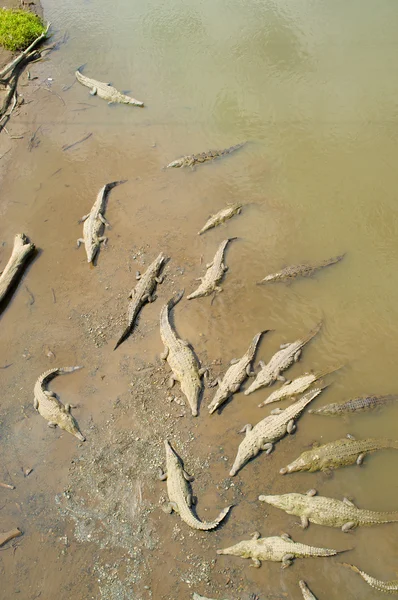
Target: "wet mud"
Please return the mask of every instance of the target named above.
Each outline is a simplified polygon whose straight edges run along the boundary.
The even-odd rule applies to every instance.
[[[224,238],[239,237],[226,251],[227,271],[222,283],[223,291],[215,297],[181,301],[172,312],[177,334],[191,343],[202,365],[210,367],[211,379],[224,374],[231,359],[242,357],[256,332],[271,329],[262,339],[255,358],[267,361],[284,342],[293,341],[322,321],[324,327],[286,374],[289,378],[341,364],[346,366],[325,380],[333,383],[313,402],[313,408],[370,393],[396,393],[395,360],[397,350],[395,181],[390,172],[396,156],[389,120],[394,119],[395,85],[373,72],[385,100],[375,119],[371,95],[352,120],[350,97],[344,85],[346,73],[338,48],[325,58],[322,42],[315,49],[303,45],[303,15],[276,14],[268,7],[274,34],[265,40],[275,119],[252,100],[265,92],[255,87],[244,112],[220,92],[215,101],[212,61],[225,55],[226,42],[208,55],[205,98],[196,104],[198,119],[187,106],[184,85],[190,92],[192,64],[178,63],[186,77],[173,96],[163,77],[175,84],[167,43],[172,21],[162,30],[159,13],[148,11],[140,31],[163,46],[164,56],[154,55],[159,69],[158,89],[152,88],[153,70],[146,76],[134,65],[134,94],[148,103],[148,109],[108,105],[74,82],[73,73],[84,53],[74,29],[71,42],[31,70],[38,80],[20,82],[27,101],[9,127],[11,136],[1,135],[0,259],[2,268],[10,254],[15,233],[24,232],[39,248],[0,317],[1,447],[0,481],[16,488],[0,488],[0,514],[3,533],[18,526],[24,534],[0,548],[0,564],[4,598],[74,598],[182,600],[196,592],[206,597],[235,600],[301,598],[298,581],[303,578],[319,599],[375,599],[376,593],[339,562],[351,562],[380,579],[393,579],[397,525],[382,525],[346,533],[314,525],[302,532],[294,518],[257,501],[258,496],[317,488],[326,497],[352,496],[360,507],[396,511],[398,452],[382,451],[365,459],[363,466],[338,469],[331,478],[321,473],[297,473],[282,478],[278,471],[317,441],[324,443],[351,433],[361,437],[396,437],[397,406],[392,405],[374,413],[331,419],[305,413],[298,421],[297,433],[280,440],[269,457],[262,453],[231,479],[228,475],[241,439],[238,430],[265,417],[274,406],[258,409],[271,387],[246,397],[241,391],[211,417],[206,409],[216,390],[205,387],[198,418],[193,418],[178,385],[168,390],[169,368],[160,358],[159,310],[181,288],[188,296]],[[296,541],[348,551],[334,558],[299,559],[287,570],[272,562],[253,570],[244,559],[216,555],[216,549],[229,546],[257,530],[265,536],[288,531]],[[227,504],[235,504],[225,522],[214,532],[193,532],[176,516],[163,513],[166,491],[157,470],[165,464],[163,440],[169,439],[196,480],[192,483],[198,517],[211,521]],[[33,386],[39,374],[53,366],[84,365],[82,370],[54,379],[50,386],[71,409],[87,442],[81,443],[66,432],[50,429],[33,407]],[[78,220],[89,211],[99,190],[106,182],[128,179],[111,192],[105,215],[110,223],[108,247],[101,247],[95,266],[88,265],[84,249],[74,247],[83,230]],[[164,268],[165,281],[156,288],[157,299],[143,308],[132,333],[114,352],[113,348],[126,323],[128,298],[137,270],[143,272],[161,251],[171,259]],[[346,94],[340,105],[327,106],[318,121],[298,78],[288,79],[286,69],[298,73],[323,97],[324,89],[309,67],[317,57]],[[290,264],[318,261],[346,251],[343,262],[290,285],[256,286],[256,282]],[[161,170],[177,156],[231,145],[243,139],[251,140],[239,152],[194,170]],[[210,215],[232,202],[243,202],[242,214],[200,236],[196,235]],[[244,57],[264,47],[244,29],[241,40]],[[196,23],[191,42],[208,30],[179,11],[178,26]],[[48,2],[48,16],[62,36],[61,9]],[[355,70],[357,54],[350,62],[359,95],[366,73]],[[302,93],[300,108],[285,105],[286,92]],[[225,75],[234,81],[241,72],[240,51],[235,47],[236,66]],[[101,65],[91,53],[90,74],[101,79]],[[118,65],[113,84],[129,78]],[[246,73],[254,86],[256,61]],[[329,14],[326,39],[336,22]],[[392,15],[379,14],[378,28]],[[276,81],[285,93],[278,97]],[[198,54],[191,55],[197,69]]]

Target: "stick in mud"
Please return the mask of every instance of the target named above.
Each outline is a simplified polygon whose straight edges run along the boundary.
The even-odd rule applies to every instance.
[[[14,485],[6,484],[7,483],[0,482],[0,487],[6,488],[7,489],[11,489],[11,490],[15,489],[15,486]]]
[[[18,528],[16,528],[4,533],[0,533],[0,547],[2,546],[12,539],[13,539],[22,535],[22,531]]]
[[[35,245],[28,240],[25,234],[17,234],[14,239],[14,244],[11,256],[0,277],[0,304],[6,296],[23,267],[26,261],[35,249]]]
[[[85,136],[81,139],[69,145],[64,145],[62,149],[64,150],[62,151],[66,151],[85,141],[91,137],[92,136],[92,132],[91,132]]]

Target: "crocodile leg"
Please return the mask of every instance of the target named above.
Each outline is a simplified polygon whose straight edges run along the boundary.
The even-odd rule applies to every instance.
[[[354,503],[350,500],[348,498],[344,497],[343,500],[344,503],[348,506],[352,507],[357,508]]]
[[[161,277],[155,277],[155,280],[157,284],[162,284],[164,280],[164,276],[159,276]]]
[[[255,568],[260,568],[261,566],[261,561],[257,558],[252,557],[252,563],[254,563],[249,566]]]
[[[80,218],[78,222],[80,224],[82,223],[89,217],[90,213],[89,213]]]
[[[317,490],[313,488],[309,490],[306,493],[306,495],[310,496],[310,497],[318,495],[317,494]]]
[[[242,384],[239,383],[235,384],[232,388],[231,386],[231,390],[233,393],[237,393],[239,390],[241,386],[241,385]]]
[[[356,464],[360,466],[361,465],[363,464],[363,461],[366,455],[365,453],[362,453],[357,457]]]
[[[223,288],[219,286],[215,286],[214,289],[214,293],[219,293],[223,291]]]
[[[110,227],[110,224],[104,216],[100,213],[98,215],[99,220],[107,227]]]
[[[297,428],[295,424],[294,419],[291,419],[287,424],[287,432],[288,434],[292,434],[295,432]]]
[[[283,557],[282,562],[282,569],[284,569],[292,565],[293,561],[293,559],[296,557],[292,554],[287,554]]]
[[[191,482],[193,482],[194,481],[194,477],[190,475],[184,470],[183,471],[183,475],[186,481]]]
[[[258,362],[260,368],[263,369],[267,366],[266,365],[264,361],[260,360],[259,363]]]
[[[159,480],[162,481],[166,481],[167,479],[167,473],[162,470],[164,469],[159,468]]]
[[[168,502],[162,506],[162,510],[167,514],[172,514],[173,510],[173,507],[171,502]]]
[[[192,494],[190,493],[188,493],[186,497],[186,501],[189,509],[190,508],[192,507]]]
[[[169,352],[169,349],[166,345],[164,349],[164,351],[160,354],[160,358],[163,360],[166,360],[168,356]]]
[[[256,540],[260,538],[261,536],[259,532],[257,531],[256,531],[251,534],[250,535],[250,536],[252,540]]]
[[[261,446],[261,450],[265,451],[268,456],[272,451],[274,446],[272,443],[271,443],[266,443]]]
[[[283,382],[283,383],[286,382],[286,378],[284,377],[280,374],[279,373],[276,377],[277,380]]]
[[[79,238],[78,240],[77,238],[77,248],[79,248],[81,244],[84,244],[84,240],[83,238]]]
[[[211,263],[207,263],[206,266],[207,270],[208,269],[213,266],[213,260]]]
[[[245,433],[247,435],[253,428],[254,427],[250,424],[246,424],[242,429],[237,432],[240,433]]]
[[[286,541],[291,541],[291,536],[288,534],[284,532],[283,531],[280,535],[280,537]]]
[[[150,303],[154,302],[156,299],[156,295],[152,294],[154,295],[148,295],[147,301]]]
[[[90,95],[95,96],[97,93],[97,89],[98,88],[94,87],[90,90]]]
[[[246,370],[246,374],[248,377],[252,377],[256,375],[255,371],[252,370],[250,365],[249,363],[246,367],[245,372]]]
[[[171,389],[174,385],[175,382],[179,380],[173,375],[171,375],[168,382],[168,387]]]
[[[68,403],[64,405],[65,409],[66,412],[69,413],[71,412],[71,408],[72,408],[70,404]]]
[[[342,526],[342,530],[344,533],[348,532],[356,527],[356,524],[353,522],[347,522]]]
[[[290,343],[284,343],[280,345],[280,349],[284,349],[288,347],[289,345],[290,347]]]
[[[100,243],[102,242],[105,247],[107,244],[108,238],[105,236],[100,236],[102,237],[98,237],[98,242]]]
[[[146,302],[149,301],[149,294],[144,294],[142,297],[142,302]]]
[[[39,403],[36,397],[34,397],[33,404],[35,409],[38,410],[39,406]]]
[[[214,380],[208,384],[210,388],[211,387],[216,387],[216,386],[221,384],[221,378],[218,378]]]
[[[233,365],[238,363],[240,359],[235,358],[231,360],[229,364],[232,366]]]
[[[222,264],[221,267],[224,272],[228,271],[228,270],[229,266],[228,268],[225,264]]]
[[[201,377],[207,373],[209,369],[206,367],[201,367],[198,371],[199,376]]]
[[[48,427],[55,428],[57,427],[57,424],[53,422],[49,421],[51,422],[48,422]]]
[[[301,350],[302,349],[298,350],[294,356],[294,362],[298,362],[298,361],[300,357],[302,352]]]
[[[273,415],[278,415],[282,413],[283,411],[284,413],[284,409],[283,409],[279,407],[276,408],[271,410],[270,414]]]
[[[51,391],[47,390],[43,390],[43,392],[47,397],[52,398],[56,397],[55,393]]]
[[[303,529],[307,529],[309,525],[309,519],[305,516],[301,516],[301,526]]]

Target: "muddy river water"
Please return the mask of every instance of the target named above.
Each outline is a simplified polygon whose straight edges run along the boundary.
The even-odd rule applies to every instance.
[[[29,94],[31,103],[8,127],[15,140],[1,133],[1,170],[0,231],[2,267],[8,258],[15,233],[23,230],[40,249],[1,316],[0,481],[15,485],[15,490],[0,488],[1,531],[18,526],[25,534],[0,550],[1,598],[35,599],[184,600],[195,591],[207,597],[232,600],[301,598],[297,580],[305,579],[319,600],[382,597],[339,563],[352,562],[379,579],[395,579],[398,524],[362,528],[350,534],[314,525],[302,532],[294,518],[256,501],[259,494],[316,489],[325,496],[354,498],[358,506],[380,510],[398,510],[398,452],[385,451],[366,458],[364,466],[336,470],[334,476],[298,473],[283,477],[277,472],[315,441],[331,441],[350,433],[359,437],[397,437],[398,404],[348,419],[303,415],[296,434],[279,442],[271,456],[260,455],[232,479],[228,475],[244,423],[256,423],[270,411],[256,407],[269,391],[235,395],[220,414],[208,415],[206,407],[214,392],[206,387],[199,417],[193,419],[178,388],[167,390],[168,367],[161,363],[158,318],[161,306],[178,289],[192,290],[223,238],[237,236],[226,252],[228,271],[219,296],[180,302],[173,314],[178,334],[191,342],[203,365],[211,365],[212,374],[224,373],[231,358],[242,356],[256,332],[271,329],[261,342],[256,359],[268,360],[284,341],[292,341],[322,320],[323,328],[288,373],[290,378],[307,371],[342,365],[314,406],[369,394],[398,393],[397,177],[398,143],[397,4],[393,0],[337,2],[254,0],[143,1],[43,0],[44,12],[59,40],[67,32],[64,44],[45,61],[32,66],[30,82],[25,76],[19,92]],[[163,438],[169,437],[194,475],[199,517],[211,519],[228,503],[236,504],[226,522],[216,532],[193,532],[175,515],[164,515],[159,501],[166,498],[164,485],[157,480],[157,466],[164,464]],[[215,551],[247,537],[254,529],[266,536],[288,531],[296,541],[350,551],[336,558],[298,560],[285,571],[277,563],[265,563],[257,571],[241,558],[217,556]],[[83,444],[68,434],[49,428],[32,406],[34,381],[50,367],[79,364],[85,369],[53,381],[51,388],[76,407],[73,412],[88,440]],[[143,271],[161,250],[170,258],[157,301],[145,307],[133,336],[112,352],[124,322],[128,292],[135,284],[135,270]],[[89,211],[102,184],[121,179],[128,181],[111,192],[106,215],[111,224],[108,247],[100,251],[97,267],[88,266],[83,249],[74,249],[82,230],[77,220]],[[255,286],[257,280],[289,264],[320,260],[345,252],[344,261],[294,285]],[[74,69],[84,63],[85,74],[109,82],[146,103],[145,109],[108,105],[74,81]],[[191,170],[162,170],[163,166],[181,155],[230,146],[246,139],[249,144],[231,156]],[[196,234],[210,214],[237,200],[245,204],[241,215],[200,237]],[[91,133],[86,142],[63,149]]]

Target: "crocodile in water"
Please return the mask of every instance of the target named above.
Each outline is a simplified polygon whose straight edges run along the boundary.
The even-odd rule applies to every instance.
[[[83,222],[83,238],[79,238],[77,241],[77,246],[79,247],[81,243],[84,243],[87,256],[87,262],[92,263],[99,249],[101,242],[107,243],[107,237],[102,235],[105,226],[110,226],[104,215],[106,207],[108,192],[114,187],[125,182],[126,181],[118,181],[116,182],[109,183],[102,187],[98,194],[95,202],[90,212],[82,217],[79,222]]]
[[[151,264],[143,275],[136,274],[139,280],[135,288],[131,291],[129,296],[130,300],[128,308],[128,324],[118,341],[114,349],[116,349],[129,335],[134,325],[134,323],[142,307],[148,302],[153,302],[155,299],[154,292],[156,288],[156,285],[162,283],[163,279],[159,274],[165,262],[165,257],[161,252],[156,259]]]
[[[170,378],[170,388],[176,380],[180,382],[181,388],[189,403],[193,416],[198,416],[198,408],[199,398],[202,388],[201,376],[208,370],[200,367],[196,357],[188,342],[177,337],[171,326],[169,319],[169,312],[182,298],[184,291],[181,291],[162,308],[160,316],[160,335],[165,348],[161,356],[162,360],[167,360],[172,370],[172,374]]]
[[[345,254],[344,254],[313,264],[304,264],[289,266],[276,273],[270,274],[257,284],[260,285],[272,282],[281,282],[290,281],[298,277],[306,277],[311,276],[318,270],[339,262],[344,258]]]
[[[214,215],[211,216],[200,231],[199,230],[198,235],[202,234],[210,229],[215,227],[229,219],[236,214],[241,214],[242,204],[240,203],[236,203],[226,207],[222,209]]]
[[[375,409],[390,403],[394,401],[398,400],[398,395],[382,395],[380,396],[373,395],[369,396],[355,398],[341,404],[333,403],[308,411],[313,414],[332,416],[337,416],[365,411]]]
[[[235,151],[244,146],[246,142],[244,142],[222,150],[212,150],[198,154],[190,155],[185,156],[175,160],[168,164],[165,168],[179,168],[188,166],[193,167],[197,164],[204,163],[230,154]]]
[[[282,562],[282,569],[290,566],[295,558],[335,556],[339,552],[332,549],[314,547],[294,542],[287,534],[265,538],[261,538],[259,533],[255,532],[250,540],[245,540],[225,549],[217,550],[217,554],[221,554],[239,556],[243,558],[252,559],[254,567],[260,567],[262,561],[267,561]]]
[[[79,365],[74,367],[54,368],[43,373],[37,380],[34,387],[34,407],[39,413],[43,417],[48,421],[48,426],[53,427],[57,426],[75,436],[81,441],[85,441],[85,438],[80,431],[77,423],[71,413],[71,406],[68,404],[64,404],[58,399],[54,393],[46,389],[46,384],[57,375],[59,375],[73,372],[81,368]]]
[[[244,393],[248,395],[260,388],[273,383],[277,380],[285,381],[284,377],[280,374],[291,366],[295,362],[299,360],[302,349],[320,330],[322,323],[319,323],[315,328],[302,338],[295,341],[295,342],[282,345],[280,350],[275,354],[267,364],[262,361],[259,362],[261,369],[254,381],[251,385]]]
[[[307,405],[316,397],[320,394],[323,388],[319,388],[311,391],[306,394],[300,399],[284,410],[279,408],[274,410],[272,414],[261,421],[254,426],[246,425],[242,431],[245,431],[246,435],[239,446],[237,455],[229,476],[234,476],[250,459],[258,455],[261,450],[265,451],[268,455],[273,449],[274,443],[284,437],[287,433],[292,434],[296,429],[295,420],[297,420]]]
[[[301,580],[299,582],[299,586],[302,593],[303,597],[304,600],[318,600],[308,587],[305,581]]]
[[[269,396],[262,402],[257,407],[262,407],[268,404],[289,398],[304,392],[316,381],[327,375],[333,373],[341,367],[337,367],[332,369],[326,369],[317,373],[307,373],[291,381],[286,382],[277,390]],[[313,412],[311,409],[309,412]]]
[[[325,471],[354,464],[361,465],[366,455],[367,454],[378,450],[387,448],[398,449],[398,441],[386,439],[373,439],[373,438],[358,440],[351,438],[343,438],[312,449],[303,453],[294,461],[280,470],[280,474],[285,474],[300,471]]]
[[[223,379],[219,379],[214,383],[218,384],[218,389],[212,401],[208,407],[210,414],[214,413],[220,406],[226,402],[231,395],[239,391],[241,385],[247,377],[255,374],[251,370],[251,363],[253,359],[259,342],[262,335],[268,332],[269,330],[266,331],[258,333],[253,339],[245,355],[240,359],[233,359],[230,364],[231,365],[227,371]]]
[[[311,489],[307,494],[291,493],[279,495],[260,495],[258,500],[263,501],[284,511],[288,514],[297,516],[301,518],[301,526],[306,529],[310,522],[320,525],[341,528],[343,532],[347,532],[359,526],[368,526],[376,524],[398,522],[398,514],[359,509],[354,503],[346,498],[342,501],[331,498],[316,495],[316,490]]]
[[[105,100],[110,104],[115,103],[127,104],[136,106],[143,107],[144,103],[118,91],[118,90],[109,84],[92,79],[85,76],[78,70],[75,73],[76,79],[83,85],[91,89],[90,94],[92,95],[96,95]]]
[[[394,580],[386,581],[379,580],[369,575],[355,566],[347,563],[341,563],[345,566],[348,567],[358,574],[372,587],[378,591],[391,594],[398,594],[398,580]]]
[[[226,247],[230,241],[237,239],[235,237],[224,240],[220,245],[212,261],[206,265],[207,270],[203,277],[199,279],[201,282],[198,288],[187,297],[187,299],[193,299],[209,295],[214,292],[221,292],[222,288],[217,285],[222,279],[225,273],[228,269],[224,263],[224,254]]]
[[[230,510],[232,506],[229,506],[222,510],[219,515],[214,521],[208,522],[199,521],[192,513],[193,496],[191,492],[190,483],[193,479],[184,469],[181,459],[176,453],[167,440],[165,440],[166,458],[166,473],[161,472],[161,480],[167,480],[167,487],[169,502],[165,507],[165,511],[170,513],[174,511],[179,514],[182,520],[188,524],[191,528],[199,530],[211,530],[216,528],[226,516]]]

